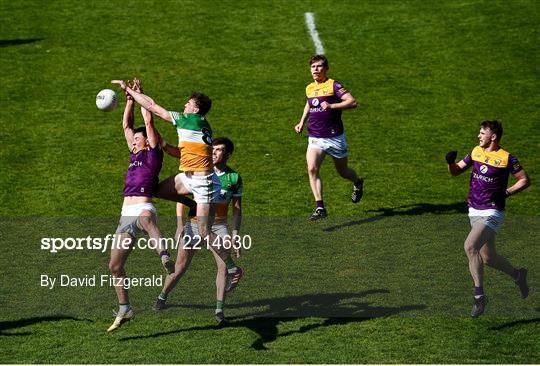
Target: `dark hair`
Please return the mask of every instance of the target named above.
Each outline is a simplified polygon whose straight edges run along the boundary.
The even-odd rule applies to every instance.
[[[211,109],[212,103],[211,99],[206,95],[202,93],[198,92],[193,92],[190,97],[189,99],[194,99],[195,103],[199,110],[198,114],[205,116],[209,111]]]
[[[139,127],[134,130],[134,134],[138,133],[142,133],[145,138],[147,138],[147,134],[146,127]]]
[[[497,137],[497,141],[500,141],[503,135],[503,128],[502,123],[496,120],[485,120],[481,122],[480,126],[484,128],[489,128]]]
[[[225,145],[226,151],[227,153],[232,154],[234,150],[234,145],[232,141],[229,138],[225,137],[219,137],[215,139],[213,139],[212,144],[213,146],[220,145]]]
[[[328,60],[327,59],[324,55],[320,54],[318,54],[311,57],[309,63],[310,67],[314,62],[321,61],[323,61],[323,67],[327,69],[329,68]]]

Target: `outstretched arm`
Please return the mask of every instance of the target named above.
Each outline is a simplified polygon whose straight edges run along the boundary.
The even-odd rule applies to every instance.
[[[181,156],[180,150],[178,146],[174,146],[169,144],[163,139],[161,139],[161,143],[160,144],[163,150],[164,151],[168,154],[173,157],[180,158]]]
[[[161,137],[154,124],[153,116],[154,115],[141,105],[141,111],[144,121],[146,129],[149,146],[153,149],[160,144]],[[133,81],[133,85],[132,90],[142,95],[142,88],[140,84],[140,80],[135,78]]]
[[[143,107],[149,111],[155,114],[162,119],[169,122],[173,122],[172,118],[167,110],[154,102],[153,99],[146,95],[141,93],[134,90],[127,84],[122,80],[112,80],[111,83],[117,84],[130,95],[131,95],[136,102]]]
[[[125,108],[123,116],[123,128],[126,142],[130,151],[133,149],[134,127],[133,129],[134,123],[134,102],[132,97],[128,94],[126,94],[127,99]]]

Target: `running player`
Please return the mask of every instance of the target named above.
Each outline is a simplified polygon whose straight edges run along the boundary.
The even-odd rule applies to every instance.
[[[525,268],[518,269],[512,266],[510,262],[496,252],[495,237],[501,226],[505,215],[505,202],[508,197],[522,191],[530,185],[529,177],[516,158],[499,146],[503,133],[503,128],[500,122],[487,120],[480,123],[479,144],[464,159],[456,163],[457,151],[447,153],[446,158],[450,175],[457,176],[472,166],[470,189],[468,197],[469,215],[471,230],[463,245],[468,258],[470,271],[474,284],[474,303],[471,314],[473,318],[483,314],[487,303],[487,299],[483,287],[483,265],[485,264],[509,275],[519,288],[522,298],[527,298],[529,290],[527,283],[527,272]],[[508,178],[511,173],[517,180],[515,184],[508,188]]]
[[[134,99],[128,95],[123,117],[123,128],[126,141],[130,151],[131,159],[125,180],[124,197],[120,222],[116,232],[115,242],[111,250],[111,255],[109,266],[112,275],[117,278],[126,278],[124,266],[135,238],[144,231],[158,243],[157,250],[161,257],[162,263],[168,273],[174,272],[174,263],[170,260],[170,256],[160,239],[162,234],[156,224],[156,210],[152,202],[152,196],[157,186],[163,159],[163,152],[160,147],[160,135],[154,126],[152,114],[141,108],[145,123],[145,127],[134,129]],[[128,292],[123,286],[115,286],[120,307],[113,324],[108,328],[109,332],[118,329],[122,323],[133,317],[133,311],[129,303]],[[136,78],[133,83],[133,88],[139,91],[140,85]]]
[[[139,104],[162,119],[174,125],[177,130],[179,141],[178,147],[181,154],[180,159],[180,167],[181,173],[170,177],[159,183],[155,196],[177,202],[190,201],[185,195],[193,194],[196,204],[196,211],[199,234],[208,243],[214,243],[216,238],[211,229],[215,208],[215,202],[219,198],[220,188],[219,179],[213,171],[212,154],[212,131],[209,123],[205,116],[210,110],[212,103],[210,98],[204,94],[197,92],[192,93],[184,107],[183,113],[169,111],[155,103],[153,99],[146,95],[133,89],[122,80],[112,80],[111,82],[117,84]],[[210,245],[211,249],[216,252],[227,267],[229,277],[233,278],[241,271],[228,256],[228,252],[221,247],[214,247]]]
[[[295,126],[295,132],[301,133],[307,118],[307,126],[309,138],[309,142],[306,154],[307,166],[310,185],[316,204],[316,209],[309,219],[315,221],[326,217],[327,213],[324,203],[322,182],[319,174],[322,163],[327,153],[333,157],[335,168],[340,176],[353,182],[353,191],[351,197],[353,203],[359,202],[363,194],[363,181],[352,168],[348,167],[348,158],[347,145],[341,115],[343,109],[357,108],[357,103],[354,97],[337,81],[326,77],[329,67],[327,58],[323,55],[315,55],[309,61],[311,72],[314,82],[305,87],[307,99],[301,119]]]
[[[222,239],[222,243],[229,245],[236,238],[238,238],[241,222],[243,183],[239,174],[226,164],[234,151],[234,143],[229,138],[218,138],[213,141],[213,156],[214,170],[221,181],[221,189],[220,200],[217,205],[216,212],[216,218],[211,230]],[[164,309],[168,295],[186,271],[197,249],[191,249],[189,245],[197,242],[198,233],[197,218],[191,216],[183,229],[176,232],[191,243],[182,243],[178,249],[178,253],[175,271],[167,277],[162,291],[156,300],[153,307],[156,311]],[[213,251],[218,271],[216,277],[216,301],[215,317],[219,325],[223,326],[228,323],[223,310],[225,297],[225,293],[231,291],[235,288],[243,274],[242,270],[236,272],[234,276],[228,278],[226,266]],[[232,204],[233,218],[233,228],[231,237],[228,227],[227,218],[230,204]],[[164,150],[176,158],[179,154],[178,148],[164,143]],[[178,204],[177,216],[182,216],[184,207],[182,204]],[[236,258],[240,257],[239,245],[235,245]]]

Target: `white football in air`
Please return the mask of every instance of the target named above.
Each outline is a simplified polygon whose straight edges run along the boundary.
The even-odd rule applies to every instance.
[[[118,98],[114,90],[108,89],[103,89],[97,94],[96,99],[96,104],[97,108],[101,110],[106,112],[114,110],[118,105]]]

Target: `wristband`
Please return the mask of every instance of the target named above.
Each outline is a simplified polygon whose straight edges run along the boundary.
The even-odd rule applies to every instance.
[[[507,188],[505,191],[505,197],[509,197],[511,194],[508,190]]]

